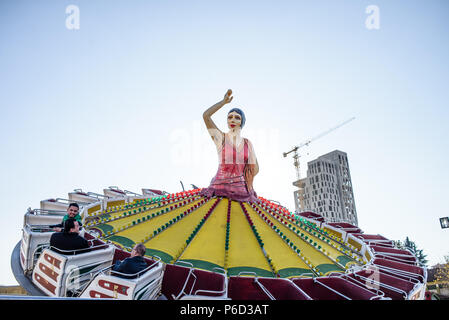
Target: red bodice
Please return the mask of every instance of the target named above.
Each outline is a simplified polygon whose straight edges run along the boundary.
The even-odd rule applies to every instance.
[[[223,147],[220,152],[220,161],[216,176],[212,180],[209,188],[203,189],[202,194],[206,196],[224,196],[237,201],[253,201],[257,199],[254,190],[249,191],[245,179],[245,169],[248,164],[249,154],[248,142],[245,138],[242,146],[236,147],[224,139]]]

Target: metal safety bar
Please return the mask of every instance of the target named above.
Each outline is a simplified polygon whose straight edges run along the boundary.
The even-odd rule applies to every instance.
[[[223,290],[219,291],[213,290],[209,290],[199,289],[194,292],[194,295],[198,295],[199,292],[204,293],[210,293],[214,294],[215,293],[219,294],[223,294],[227,293],[228,282],[227,277],[227,273],[225,269],[219,267],[215,267],[211,270],[215,270],[216,269],[223,272],[224,273],[223,282]]]
[[[33,260],[31,268],[31,272],[36,264],[36,263],[42,253],[45,249],[50,248],[50,247],[49,243],[45,243],[41,244],[38,244],[35,249],[33,253]],[[27,269],[26,271],[28,271]]]
[[[385,297],[385,293],[382,291],[375,288],[371,288],[366,286],[367,285],[363,283],[356,279],[350,279],[343,277],[346,275],[344,274],[337,277],[343,280],[350,282],[354,285],[362,289],[376,294],[376,296],[371,297],[370,300],[378,299],[383,298]],[[335,278],[337,278],[336,277],[332,277]]]
[[[412,265],[415,265],[417,260],[416,261],[416,257],[408,255],[402,254],[389,253],[381,252],[376,252],[378,253],[374,253],[374,257],[377,258],[384,258],[388,259],[402,263],[410,264],[411,263],[415,263]],[[412,260],[403,259],[400,257],[405,257],[414,258],[415,260],[415,262],[411,261]]]
[[[313,278],[313,282],[318,284],[333,292],[347,300],[352,300],[352,299],[348,297],[334,289],[330,287],[319,281],[318,280],[317,278]]]
[[[62,198],[58,198],[54,199],[50,198],[51,199],[46,199],[42,201],[47,201],[51,203],[55,203],[54,202],[67,204],[67,205],[71,203],[76,203],[84,206],[89,204],[91,203],[86,202],[73,200]],[[50,201],[53,200],[55,201]]]
[[[258,280],[257,274],[254,272],[247,271],[243,271],[239,273],[238,274],[239,278],[241,276],[247,275],[248,276],[252,276],[254,277],[254,281],[268,297],[272,300],[276,300],[269,290],[264,287]]]
[[[84,290],[95,278],[97,274],[92,271],[84,274],[78,274],[80,269],[84,268],[88,268],[97,265],[99,265],[110,262],[110,260],[104,260],[100,262],[96,261],[89,264],[81,265],[77,265],[77,268],[71,269],[66,278],[65,285],[65,297],[69,291],[73,292],[76,296],[80,296]],[[83,284],[80,280],[79,284],[79,288],[71,288],[77,284],[73,284],[73,280],[82,278],[80,277],[87,277],[83,280]]]
[[[34,209],[28,208],[26,212],[35,215],[50,215],[50,214],[54,215],[58,214],[63,215],[67,214],[67,211],[62,210],[44,209]]]
[[[267,288],[261,283],[259,281],[257,277],[255,277],[254,280],[255,283],[259,285],[259,286],[266,295],[272,300],[276,300],[275,298]]]
[[[355,272],[351,274],[355,275],[353,276],[359,278],[364,281],[365,281],[365,286],[367,286],[369,284],[367,283],[375,285],[379,287],[382,287],[401,294],[403,295],[404,299],[406,299],[408,295],[404,290],[388,285],[379,281],[373,280],[375,279],[365,277],[357,274]],[[393,277],[400,280],[404,280],[393,276],[392,276]],[[356,280],[352,278],[348,280]],[[374,270],[373,272],[379,272]],[[366,270],[369,271],[369,269]]]
[[[179,260],[175,262],[175,265],[182,264],[186,264],[189,268],[193,268],[194,267],[193,264],[187,261],[181,260]]]
[[[323,283],[322,283],[317,279],[315,278],[313,279],[314,283],[317,283],[329,290],[333,292],[347,300],[352,300],[352,299],[346,296],[334,289],[328,286]]]
[[[192,268],[190,268],[187,276],[183,286],[179,294],[176,297],[173,293],[172,296],[174,300],[178,300],[183,293],[187,295],[186,291],[185,293],[184,291],[186,287],[191,275],[194,277],[194,281],[191,287],[189,294],[190,295],[196,282],[197,277],[193,274],[194,269]]]
[[[393,247],[393,244],[391,240],[375,239],[366,239],[358,237],[356,237],[366,243],[369,246],[378,244],[383,245],[388,245],[388,247]]]
[[[143,197],[143,195],[141,194],[136,193],[128,190],[124,190],[125,193],[128,194],[132,194],[136,196]]]
[[[407,281],[414,283],[423,283],[425,280],[423,276],[419,274],[406,271],[399,269],[398,269],[391,267],[384,266],[376,264],[373,264],[381,270],[384,270],[388,272],[391,272],[400,276],[408,277],[410,279]]]
[[[52,225],[32,225],[27,223],[25,226],[28,229],[32,232],[41,232],[39,233],[46,232],[54,232],[53,227],[50,226]]]
[[[100,200],[99,198],[105,199],[109,199],[110,197],[103,194],[99,194],[94,192],[87,192],[88,197],[89,196],[93,195],[95,197]]]
[[[313,300],[308,294],[297,285],[290,279],[282,279],[288,281],[295,287],[296,291],[297,290],[303,295],[305,296],[307,300]]]
[[[101,244],[94,246],[89,246],[88,248],[69,250],[65,250],[57,248],[52,246],[48,246],[48,248],[52,249],[53,252],[58,253],[65,255],[74,255],[79,252],[84,253],[92,252],[92,248],[93,249],[96,249],[94,251],[99,248],[102,247],[108,247],[111,245],[108,243],[103,243],[105,244]],[[87,241],[92,243],[97,239],[92,239]]]
[[[184,292],[185,295],[191,295],[197,280],[197,276],[194,273],[195,269],[193,267],[193,263],[192,265],[191,263],[181,260],[176,263],[180,262],[186,264],[190,264],[192,267],[190,269],[183,286],[181,290],[178,295],[171,294],[174,300],[178,300]],[[227,293],[227,280],[226,271],[222,268],[216,267],[212,270],[216,269],[221,271],[224,272],[223,286],[223,290],[218,291],[214,290],[210,290],[200,289],[196,290],[193,295],[198,295],[199,292],[204,293],[223,294]],[[185,289],[191,277],[195,278],[194,279],[194,280],[189,293],[185,292]]]

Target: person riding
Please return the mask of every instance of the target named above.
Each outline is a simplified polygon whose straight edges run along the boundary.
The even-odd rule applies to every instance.
[[[63,222],[64,227],[63,232],[57,232],[53,233],[50,239],[50,247],[55,251],[64,254],[74,254],[87,252],[89,248],[89,244],[87,240],[79,235],[79,224],[77,220],[73,218],[69,218]]]
[[[225,105],[230,103],[233,100],[231,88],[226,93],[223,99],[206,110],[203,115],[204,122],[212,139],[216,146],[219,157],[219,165],[217,173],[211,181],[210,186],[202,190],[201,194],[207,197],[218,196],[224,196],[237,201],[245,201],[252,202],[257,201],[257,195],[253,188],[253,182],[254,176],[259,172],[259,167],[252,144],[248,139],[241,137],[241,131],[246,121],[245,113],[240,108],[233,108],[228,112],[227,121],[229,130],[226,134],[219,129],[210,117]]]
[[[76,203],[70,203],[67,209],[67,213],[63,218],[62,222],[59,224],[49,226],[55,231],[60,232],[61,232],[65,221],[70,218],[74,218],[78,223],[81,228],[82,226],[82,218],[80,214],[79,213],[79,205]]]
[[[117,261],[111,270],[121,273],[126,274],[131,274],[133,275],[149,267],[145,261],[144,257],[146,250],[145,246],[141,243],[135,245],[131,252],[130,257],[125,259],[122,261]],[[123,277],[129,277],[121,275]]]

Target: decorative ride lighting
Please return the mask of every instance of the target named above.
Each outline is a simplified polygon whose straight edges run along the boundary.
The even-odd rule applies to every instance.
[[[444,218],[440,218],[440,222],[441,226],[442,229],[447,228],[449,228],[449,217],[442,217]]]

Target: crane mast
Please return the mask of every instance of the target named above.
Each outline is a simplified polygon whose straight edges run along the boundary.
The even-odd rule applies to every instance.
[[[293,157],[294,161],[293,163],[295,167],[296,171],[297,180],[300,180],[300,166],[298,149],[308,145],[312,142],[324,136],[337,129],[351,121],[355,119],[355,117],[353,117],[341,123],[336,126],[329,129],[323,132],[312,138],[305,141],[287,152],[284,152],[283,155],[285,158],[289,154],[293,152]]]

